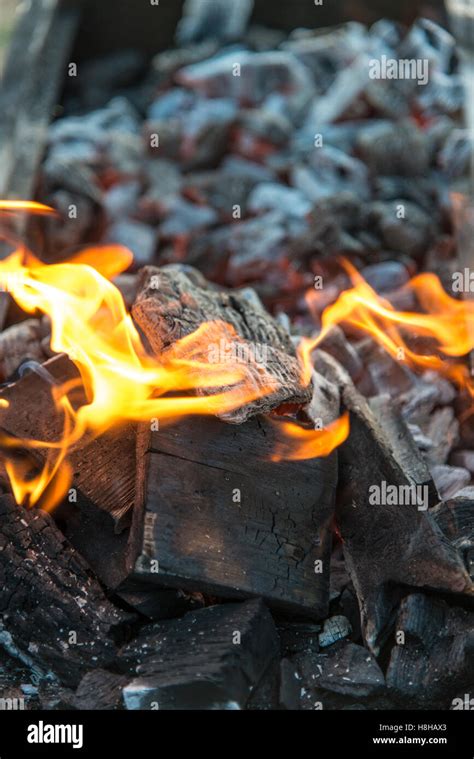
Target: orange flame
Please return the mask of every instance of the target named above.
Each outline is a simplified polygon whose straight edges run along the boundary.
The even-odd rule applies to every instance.
[[[447,293],[436,275],[429,273],[419,274],[404,286],[413,292],[420,307],[420,312],[397,312],[389,301],[378,295],[349,262],[344,261],[343,265],[350,277],[354,287],[342,292],[337,300],[323,311],[321,320],[322,328],[317,337],[303,340],[298,353],[302,359],[304,380],[311,375],[312,368],[311,353],[324,339],[335,325],[342,324],[350,325],[369,335],[393,357],[399,360],[405,360],[414,369],[434,369],[473,394],[473,384],[466,363],[444,359],[438,352],[450,358],[466,356],[474,346],[472,327],[474,316],[474,302],[458,300]],[[402,333],[413,336],[431,337],[435,344],[436,352],[429,354],[418,353],[409,347]]]
[[[349,416],[346,412],[340,417],[320,430],[305,429],[292,422],[274,422],[279,434],[283,433],[285,437],[278,442],[271,457],[271,461],[278,462],[284,460],[305,460],[329,455],[333,450],[345,441],[349,433]]]

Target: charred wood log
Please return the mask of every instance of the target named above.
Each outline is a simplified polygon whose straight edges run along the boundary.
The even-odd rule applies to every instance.
[[[225,291],[214,288],[196,269],[171,265],[162,268],[146,267],[141,274],[141,288],[132,309],[133,318],[147,339],[153,352],[159,355],[179,339],[193,332],[201,325],[207,322],[223,322],[227,327],[225,332],[216,326],[216,345],[211,347],[207,341],[199,360],[211,362],[209,348],[214,346],[217,352],[222,350],[221,339],[225,339],[226,354],[248,357],[246,363],[249,379],[255,389],[262,388],[270,381],[273,391],[222,416],[228,421],[239,423],[258,413],[267,413],[283,403],[305,404],[311,399],[311,388],[302,386],[300,376],[301,371],[290,336],[265,310],[254,293],[248,290],[237,290]]]
[[[183,618],[160,623],[144,629],[139,637],[122,650],[123,666],[136,670],[137,676],[122,690],[126,709],[242,709],[273,661],[279,656],[279,641],[273,621],[268,611],[259,599],[239,604],[229,604],[214,606],[187,614]]]
[[[397,644],[393,647],[387,673],[387,684],[397,700],[406,706],[407,701],[428,708],[450,708],[456,695],[474,683],[474,613],[462,609],[449,606],[443,601],[418,593],[409,596],[403,600],[396,624]]]
[[[9,653],[30,666],[36,666],[44,673],[51,671],[66,685],[77,685],[82,675],[92,668],[111,665],[116,655],[116,644],[121,642],[131,617],[117,610],[106,598],[85,562],[60,533],[49,515],[39,510],[27,510],[15,504],[10,496],[1,496],[0,501],[0,594],[1,627],[0,641]]]
[[[95,439],[85,436],[70,452],[69,457],[74,473],[74,485],[78,490],[78,497],[82,495],[99,508],[111,515],[119,531],[127,522],[127,513],[133,504],[135,483],[135,426],[125,424],[121,430],[114,429]],[[76,381],[78,387],[69,394],[74,403],[84,403],[85,399],[79,373],[74,364],[64,354],[48,360],[42,367],[49,375],[45,379],[33,373],[24,376],[16,382],[2,389],[0,396],[10,404],[2,410],[2,429],[18,438],[31,438],[50,442],[60,439],[64,423],[55,406],[51,391],[51,382],[59,384]]]
[[[414,490],[409,478],[394,454],[388,438],[377,422],[367,403],[355,390],[348,375],[333,358],[320,351],[316,365],[320,371],[340,388],[343,408],[350,410],[350,436],[339,449],[341,494],[336,509],[336,517],[343,543],[346,562],[359,602],[364,640],[371,651],[377,653],[389,633],[403,586],[424,587],[454,593],[472,593],[472,585],[459,553],[443,534],[427,510],[430,505],[429,489]]]

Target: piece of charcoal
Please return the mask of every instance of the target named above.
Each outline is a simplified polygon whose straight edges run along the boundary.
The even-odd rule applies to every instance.
[[[1,576],[0,604],[2,615],[0,638],[2,646],[12,655],[30,666],[35,665],[45,674],[51,670],[64,685],[75,685],[87,670],[112,664],[116,655],[116,644],[123,637],[131,617],[112,606],[81,556],[70,546],[49,515],[37,509],[28,510],[18,505],[8,495],[0,498],[1,528],[0,572]]]
[[[451,465],[463,468],[474,474],[474,451],[470,450],[458,450],[451,454],[449,462]]]
[[[163,204],[166,206],[166,217],[160,225],[159,230],[161,236],[166,237],[172,237],[191,234],[214,224],[217,220],[217,214],[215,210],[206,206],[201,206],[187,201],[177,196],[176,198]]]
[[[457,444],[459,437],[459,425],[453,411],[452,407],[448,406],[443,408],[437,409],[430,415],[428,423],[422,427],[423,431],[432,443],[430,448],[426,455],[426,459],[430,466],[441,465],[445,464],[453,447]]]
[[[356,382],[361,377],[363,370],[363,363],[358,353],[350,342],[346,338],[341,328],[336,325],[330,330],[325,338],[320,343],[320,348],[335,358],[345,369],[349,374],[352,380]]]
[[[263,101],[265,97],[275,92],[283,92],[290,101],[309,97],[313,89],[311,78],[308,69],[288,52],[276,51],[257,53],[243,51],[215,56],[205,61],[181,69],[176,76],[178,83],[201,93],[210,98],[231,97],[246,104],[257,105]],[[240,76],[234,76],[235,65],[239,66]]]
[[[299,676],[294,666],[289,659],[283,658],[280,663],[280,677],[279,700],[280,708],[287,710],[298,710],[301,685]]]
[[[430,469],[432,475],[438,491],[442,499],[447,499],[454,496],[467,485],[471,482],[471,473],[467,470],[463,468],[446,465],[433,465]]]
[[[349,622],[343,615],[338,615],[325,620],[323,627],[323,631],[319,634],[319,644],[320,648],[325,648],[351,635],[351,627]]]
[[[81,710],[112,710],[123,709],[122,691],[129,679],[126,675],[113,673],[103,669],[96,669],[96,670],[86,673],[78,685],[73,702],[76,709]]]
[[[287,656],[297,653],[308,651],[319,652],[319,634],[321,630],[321,626],[316,623],[283,621],[277,624],[277,628],[280,638],[282,655]]]
[[[261,601],[255,600],[240,604],[229,604],[213,606],[186,615],[180,619],[158,623],[148,630],[144,629],[138,638],[123,650],[123,662],[138,662],[136,669],[137,676],[122,690],[126,709],[243,709],[269,666],[278,655],[279,647],[278,638],[272,618]]]
[[[183,9],[183,15],[177,27],[176,38],[178,44],[183,45],[209,39],[215,39],[224,42],[241,38],[246,30],[247,24],[253,8],[253,0],[186,0]]]
[[[368,173],[364,164],[354,157],[348,155],[337,147],[328,145],[313,151],[309,157],[309,162],[302,165],[298,164],[292,169],[291,175],[293,185],[305,193],[312,202],[318,201],[322,198],[335,195],[342,191],[355,192],[360,198],[368,198],[370,193],[368,183]]]
[[[427,171],[429,158],[428,149],[428,142],[422,130],[411,120],[394,122],[386,121],[375,122],[360,132],[356,139],[356,148],[358,152],[374,174],[415,176],[422,175]]]
[[[302,387],[301,372],[289,334],[261,307],[250,307],[243,294],[236,291],[227,292],[213,289],[203,277],[189,267],[185,270],[175,266],[159,268],[146,267],[141,273],[141,288],[132,309],[132,315],[156,355],[160,355],[178,340],[190,334],[206,321],[216,325],[209,333],[200,354],[200,361],[210,363],[210,349],[213,345],[212,339],[215,334],[215,348],[220,350],[222,339],[228,347],[227,351],[241,347],[249,356],[257,355],[256,349],[260,345],[263,363],[249,360],[245,363],[254,388],[266,382],[272,389],[253,401],[221,416],[228,421],[240,423],[256,413],[266,413],[284,402],[307,403],[311,397],[311,387]],[[194,351],[193,360],[199,356]],[[159,280],[158,288],[153,284]]]
[[[407,283],[410,277],[408,270],[404,264],[396,261],[383,261],[385,262],[375,264],[365,267],[361,270],[361,275],[377,293],[387,293],[401,287]]]
[[[249,210],[256,212],[272,210],[284,211],[286,214],[298,217],[305,217],[311,210],[312,206],[303,193],[298,190],[274,183],[263,183],[256,186],[249,196],[248,205]]]
[[[107,231],[107,240],[112,243],[125,246],[132,251],[135,263],[141,267],[152,262],[155,252],[157,244],[156,231],[149,226],[140,222],[130,219],[122,219],[112,224]]]
[[[466,488],[458,492],[457,496],[441,503],[433,509],[432,514],[437,523],[443,532],[462,554],[468,571],[473,578],[474,573],[472,563],[472,553],[474,549],[474,525],[472,517],[473,509],[473,500],[474,492],[472,488]]]
[[[290,662],[296,669],[300,690],[300,709],[330,708],[333,701],[331,696],[336,694],[347,698],[335,701],[341,705],[348,703],[347,699],[363,699],[366,704],[367,699],[380,699],[386,690],[384,676],[373,655],[365,648],[349,641],[319,654],[309,653],[298,654],[290,658]]]
[[[430,505],[429,489],[423,488],[413,491],[409,479],[394,456],[389,440],[377,422],[366,402],[355,390],[348,375],[332,357],[319,351],[317,358],[318,369],[329,380],[340,387],[342,407],[350,410],[350,436],[338,449],[340,460],[340,495],[336,508],[336,519],[342,540],[347,567],[356,591],[360,607],[364,641],[371,651],[378,652],[392,625],[402,586],[427,587],[453,593],[470,593],[471,583],[460,554],[448,541],[427,510]],[[389,499],[384,493],[388,485],[394,486],[395,498]]]
[[[383,244],[391,250],[403,253],[409,256],[415,256],[425,252],[434,236],[433,222],[427,213],[411,202],[403,199],[397,199],[392,201],[372,203],[368,211],[368,224],[379,234]]]
[[[414,703],[425,708],[447,709],[457,693],[461,688],[471,686],[474,679],[473,634],[474,615],[470,612],[456,607],[450,607],[443,601],[418,593],[407,596],[402,602],[396,624],[399,642],[393,647],[386,675],[387,685],[399,701],[405,705]]]

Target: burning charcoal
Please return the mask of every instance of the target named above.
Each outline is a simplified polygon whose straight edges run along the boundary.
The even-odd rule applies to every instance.
[[[466,567],[472,579],[474,579],[474,567],[472,563],[474,548],[474,523],[472,519],[473,499],[474,493],[471,488],[466,488],[458,492],[457,496],[438,505],[432,512],[434,518],[441,529],[447,537],[463,555]]]
[[[367,31],[363,25],[354,22],[350,22],[334,28],[313,31],[305,29],[297,29],[292,32],[287,42],[283,43],[283,49],[288,50],[309,68],[320,91],[324,92],[328,91],[333,83],[338,72],[351,65],[356,55],[367,47]]]
[[[348,574],[343,555],[341,546],[338,546],[331,556],[330,577],[330,600],[333,601],[339,599],[343,591],[350,583],[350,578]]]
[[[462,108],[464,97],[462,82],[458,70],[458,60],[456,55],[454,38],[445,29],[428,19],[421,19],[415,22],[401,44],[399,50],[400,57],[404,59],[415,59],[429,62],[429,75],[426,71],[427,81],[424,86],[417,89],[417,100],[421,107],[427,109],[429,113],[454,113]]]
[[[154,83],[169,84],[174,74],[182,67],[198,63],[211,57],[218,51],[218,43],[214,40],[205,40],[205,41],[174,49],[165,50],[157,54],[152,60],[150,80]]]
[[[273,183],[263,183],[256,186],[252,192],[249,199],[248,204],[249,209],[255,212],[267,210],[278,210],[297,217],[305,217],[311,210],[311,204],[302,193],[298,190]]]
[[[470,450],[458,450],[453,453],[450,458],[450,464],[454,466],[463,468],[474,474],[474,451]]]
[[[142,266],[151,262],[154,258],[157,242],[156,235],[156,231],[149,226],[140,222],[131,219],[127,219],[116,222],[109,227],[107,233],[107,239],[109,242],[125,246],[131,250],[134,256],[135,263]]]
[[[311,460],[273,463],[269,460],[277,442],[275,429],[263,416],[239,426],[225,424],[213,418],[183,421],[155,433],[144,428],[137,449],[139,495],[134,512],[134,521],[130,535],[129,556],[130,567],[138,579],[162,585],[201,591],[222,597],[262,596],[274,607],[319,618],[327,613],[330,534],[336,461],[333,456]]]
[[[356,147],[358,152],[374,174],[414,176],[423,175],[428,169],[429,156],[428,151],[428,143],[424,134],[412,121],[400,121],[395,123],[386,121],[376,122],[360,132],[356,141]]]
[[[310,200],[314,202],[324,197],[331,196],[343,191],[354,192],[359,198],[368,198],[370,193],[368,183],[367,170],[363,163],[357,159],[348,155],[336,147],[328,145],[312,152],[309,158],[309,167],[297,165],[292,172],[292,181],[295,186],[305,193]]]
[[[2,496],[0,501],[2,544],[0,554],[2,631],[2,644],[10,654],[31,666],[36,664],[44,674],[51,671],[66,685],[75,685],[86,671],[95,667],[107,666],[114,660],[116,653],[114,641],[123,635],[124,626],[130,617],[115,609],[107,600],[87,565],[57,529],[49,515],[37,509],[28,510],[16,505],[9,496]]]
[[[264,168],[244,159],[236,158],[234,162],[224,161],[220,170],[192,174],[188,174],[184,181],[184,194],[201,202],[203,201],[224,215],[225,219],[230,220],[235,206],[239,206],[243,215],[247,214],[249,197],[251,192],[256,185],[273,179],[272,174]]]
[[[246,301],[239,292],[227,293],[212,289],[201,276],[197,286],[193,280],[191,267],[184,271],[172,266],[160,269],[148,267],[141,274],[141,289],[132,310],[133,317],[147,339],[153,351],[159,355],[178,339],[194,331],[201,324],[220,320],[231,327],[224,332],[215,327],[216,350],[222,348],[222,340],[228,344],[227,350],[237,350],[239,344],[249,357],[257,356],[256,347],[261,346],[262,360],[247,360],[246,366],[256,388],[269,379],[276,390],[222,416],[227,420],[239,423],[256,413],[264,413],[275,408],[283,402],[304,403],[310,400],[311,389],[301,387],[300,369],[289,335],[262,308],[250,309]],[[211,333],[201,354],[201,360],[210,363]],[[155,287],[153,277],[158,278],[159,287]]]
[[[97,206],[89,199],[79,194],[63,190],[57,190],[46,195],[46,201],[60,213],[61,217],[60,223],[56,218],[47,219],[43,222],[48,241],[47,257],[49,262],[64,255],[66,250],[73,250],[87,241],[93,236],[98,223],[101,219],[101,214]]]
[[[345,369],[353,380],[357,381],[362,374],[363,368],[363,363],[357,352],[352,345],[346,338],[342,330],[338,326],[334,326],[320,344],[321,349],[334,357]]]
[[[200,206],[182,199],[176,196],[176,199],[165,202],[167,215],[165,219],[160,225],[159,231],[161,236],[168,237],[173,237],[181,235],[186,235],[216,223],[218,216],[214,209],[204,206]]]
[[[453,129],[445,143],[439,155],[439,164],[446,174],[452,179],[460,177],[467,176],[469,172],[469,168],[474,148],[472,137],[470,140],[468,130]]]
[[[222,42],[241,38],[246,30],[247,24],[253,8],[253,0],[186,0],[183,9],[183,15],[178,25],[176,36],[178,44],[182,45],[207,39],[216,39]]]
[[[258,157],[260,141],[279,147],[282,147],[286,145],[291,134],[292,126],[286,115],[273,112],[267,108],[262,108],[253,109],[246,109],[241,112],[238,123],[238,128],[235,145],[236,152],[249,153],[255,153]],[[255,143],[254,150],[249,147],[253,141]]]
[[[445,464],[453,447],[457,444],[459,437],[459,426],[452,407],[448,406],[437,410],[430,415],[428,424],[422,428],[427,437],[431,440],[432,444],[427,454],[426,459],[430,465],[438,465]]]
[[[183,181],[177,165],[173,162],[165,159],[156,159],[146,161],[145,166],[145,170],[148,187],[146,192],[141,201],[142,206],[163,204],[165,200],[177,197],[180,193]]]
[[[113,185],[109,190],[104,193],[103,200],[103,204],[109,219],[116,220],[120,220],[125,216],[135,211],[140,193],[140,183],[137,181],[130,181]]]
[[[351,703],[348,699],[369,699],[376,699],[379,705],[386,690],[384,676],[374,657],[362,646],[348,642],[343,645],[329,650],[323,654],[303,653],[291,657],[290,662],[295,667],[300,688],[299,709],[315,709],[340,708]]]
[[[400,399],[404,419],[425,424],[428,416],[433,410],[435,406],[448,404],[452,402],[456,395],[454,388],[448,380],[431,371],[423,373],[422,377],[418,377],[413,387],[409,390],[401,394]]]
[[[425,251],[432,239],[434,231],[432,221],[428,215],[417,206],[410,202],[402,199],[391,202],[377,202],[372,204],[368,213],[368,224],[372,225],[380,236],[382,241],[389,249],[403,253],[409,256],[415,256]]]
[[[221,227],[193,240],[189,248],[187,261],[196,266],[209,275],[221,269],[223,256],[228,256],[228,268],[225,275],[225,283],[231,287],[247,282],[258,281],[263,273],[268,270],[269,263],[284,259],[286,254],[284,243],[288,236],[286,220],[282,214],[276,211],[261,215],[257,218],[242,221]]]
[[[351,633],[351,627],[349,622],[343,615],[338,615],[325,620],[323,630],[319,635],[319,644],[322,649],[332,645],[343,638],[348,637]]]
[[[469,592],[470,581],[457,550],[449,544],[427,510],[429,505],[429,488],[411,488],[409,479],[392,453],[389,441],[364,400],[354,389],[349,377],[332,357],[320,351],[317,357],[318,370],[328,379],[340,387],[343,406],[350,410],[350,436],[338,449],[341,463],[341,493],[336,510],[336,517],[343,544],[346,563],[359,600],[364,640],[371,651],[377,653],[387,636],[401,592],[401,587],[418,586],[458,593]]]
[[[445,465],[431,466],[430,470],[439,493],[442,499],[447,499],[453,497],[463,488],[471,482],[471,475],[469,471],[463,468]]]
[[[424,708],[447,709],[458,691],[471,685],[474,679],[474,659],[472,655],[474,614],[456,607],[450,607],[442,601],[417,593],[409,596],[402,601],[396,627],[401,642],[393,647],[386,677],[388,687],[403,705],[415,704]]]
[[[279,646],[277,633],[271,616],[260,600],[238,604],[219,605],[189,613],[179,620],[169,620],[144,629],[138,638],[122,651],[124,661],[137,661],[137,677],[122,690],[126,709],[150,709],[157,703],[159,710],[182,709],[242,709],[272,661],[278,656]]]
[[[365,338],[357,344],[357,353],[364,366],[371,381],[373,390],[370,395],[386,393],[393,396],[412,391],[417,379],[404,363],[393,358],[380,346],[370,338]]]
[[[40,320],[36,319],[28,319],[5,329],[0,335],[0,371],[4,380],[10,377],[16,370],[22,361],[26,359],[31,359],[39,361],[43,361],[46,357],[41,346],[41,342],[45,334],[43,326]]]
[[[119,131],[115,131],[108,136],[106,155],[107,160],[115,171],[125,176],[138,176],[142,169],[145,151],[141,135]]]
[[[410,278],[406,267],[401,263],[394,261],[383,261],[385,262],[370,265],[362,269],[361,275],[376,292],[381,293],[387,293],[397,288],[401,288]]]
[[[289,97],[289,103],[308,98],[313,89],[310,74],[306,67],[290,54],[283,51],[277,51],[258,53],[239,51],[213,57],[205,61],[181,69],[176,76],[179,84],[197,91],[211,98],[231,97],[243,103],[249,103],[255,106],[262,102],[267,96],[275,92],[282,92]],[[240,66],[240,76],[234,75],[236,65]]]

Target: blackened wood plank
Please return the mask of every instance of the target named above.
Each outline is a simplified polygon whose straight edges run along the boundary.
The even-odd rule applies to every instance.
[[[239,426],[228,425],[214,418],[188,419],[155,432],[142,427],[137,448],[137,499],[131,531],[129,561],[138,576],[162,584],[213,593],[223,597],[263,596],[272,606],[316,617],[327,613],[329,561],[337,462],[335,454],[323,459],[274,463],[270,461],[279,434],[267,419],[259,417]]]

